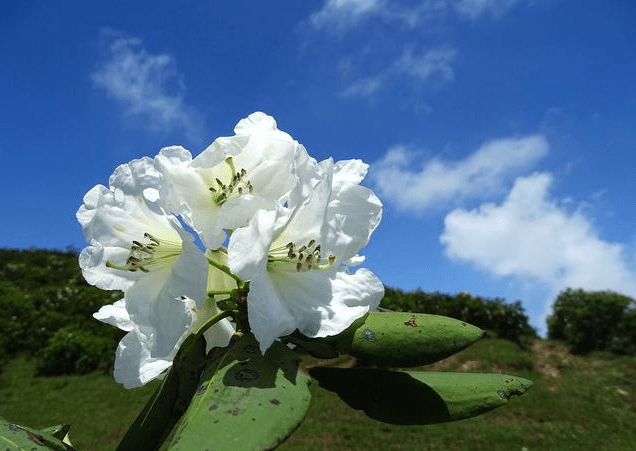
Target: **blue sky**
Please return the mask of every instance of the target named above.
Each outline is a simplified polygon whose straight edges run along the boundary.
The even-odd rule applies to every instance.
[[[279,127],[301,142],[315,158],[361,158],[372,166],[365,184],[374,189],[385,205],[383,220],[364,252],[367,264],[388,286],[522,300],[534,326],[544,330],[544,317],[556,294],[566,286],[614,290],[636,297],[635,177],[636,155],[636,4],[631,1],[432,0],[198,1],[35,1],[5,4],[0,29],[0,176],[5,215],[0,225],[0,247],[82,248],[85,243],[74,216],[85,192],[98,183],[106,184],[115,166],[145,155],[153,156],[163,147],[179,143],[197,154],[217,137],[231,135],[237,121],[258,109],[276,117]]]

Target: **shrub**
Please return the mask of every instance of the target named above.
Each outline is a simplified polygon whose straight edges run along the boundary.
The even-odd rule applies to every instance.
[[[617,354],[636,355],[636,311],[631,310],[625,313],[620,321],[614,329],[609,340],[609,350]]]
[[[118,291],[108,293],[87,284],[84,280],[78,265],[77,254],[73,252],[50,251],[33,249],[27,250],[0,249],[0,312],[0,364],[18,353],[36,354],[40,356],[43,373],[51,374],[46,362],[55,355],[62,359],[60,366],[62,373],[68,373],[70,368],[84,373],[89,368],[100,369],[106,364],[110,365],[118,342],[122,335],[118,329],[95,320],[91,315],[102,306],[113,302],[122,296]],[[71,365],[68,361],[81,347],[87,354]],[[67,343],[69,347],[67,358],[61,348],[62,343]],[[73,330],[67,329],[69,324],[77,325]],[[108,342],[108,356],[103,354]],[[71,336],[62,340],[65,333]]]
[[[36,355],[36,368],[38,375],[82,374],[97,370],[108,371],[112,366],[115,354],[112,339],[108,337],[100,336],[77,326],[67,326],[57,330],[44,347]]]
[[[634,347],[634,331],[633,327],[636,322],[636,318],[630,314],[626,315],[629,307],[634,305],[634,300],[626,296],[610,291],[587,292],[581,289],[574,290],[569,288],[559,294],[553,306],[553,314],[547,318],[548,338],[562,340],[571,347],[572,352],[579,353],[586,353],[594,350],[605,351],[613,348],[627,350]]]

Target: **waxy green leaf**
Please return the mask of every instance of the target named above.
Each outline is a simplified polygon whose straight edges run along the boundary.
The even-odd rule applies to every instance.
[[[47,434],[48,434],[62,441],[67,435],[70,428],[70,424],[66,424],[64,425],[57,425],[45,428],[40,431]]]
[[[227,353],[209,362],[205,369],[199,386],[169,448],[170,451],[189,451],[195,449],[209,449],[234,451],[267,450],[275,448],[291,434],[301,422],[308,408],[311,395],[308,388],[309,377],[298,372],[297,354],[280,342],[273,343],[264,356],[260,352],[258,343],[251,334],[247,334],[231,345]]]
[[[68,432],[69,426],[56,426],[40,430],[37,430],[23,426],[17,425],[0,418],[0,449],[4,451],[74,451],[73,447],[67,444],[62,441]]]
[[[507,404],[509,398],[514,395],[519,396],[529,389],[533,382],[523,378],[496,374],[399,371],[365,368],[336,368],[316,367],[309,370],[310,375],[318,380],[320,386],[338,394],[341,399],[353,408],[363,410],[370,418],[390,424],[419,425],[439,423],[469,418]]]
[[[413,367],[425,365],[443,359],[460,351],[481,338],[484,331],[465,322],[444,316],[403,312],[371,312],[357,321],[343,333],[325,340],[331,343],[337,352],[354,356],[358,359],[358,366],[375,365],[383,367]]]

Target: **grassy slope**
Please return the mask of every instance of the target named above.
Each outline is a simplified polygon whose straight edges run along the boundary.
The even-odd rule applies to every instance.
[[[539,341],[534,344],[531,351],[523,351],[509,341],[486,339],[457,355],[431,366],[431,370],[498,372],[522,376],[534,380],[534,387],[520,399],[513,398],[507,406],[476,418],[453,423],[420,427],[387,425],[371,420],[340,402],[336,396],[316,386],[312,387],[314,398],[307,417],[298,430],[278,449],[287,451],[370,450],[572,450],[632,450],[636,449],[636,358],[608,358],[602,355],[580,357],[570,356],[560,344]],[[126,390],[115,384],[109,376],[97,373],[88,375],[49,378],[33,377],[33,364],[22,356],[10,362],[0,376],[0,415],[14,422],[35,428],[68,422],[72,423],[71,438],[79,450],[105,451],[114,449],[117,442],[155,388],[156,384],[134,390]]]
[[[72,425],[70,432],[71,442],[80,450],[109,451],[115,449],[120,439],[157,386],[157,382],[138,389],[128,390],[115,383],[111,376],[101,373],[96,373],[80,376],[34,377],[35,363],[22,355],[4,366],[0,379],[0,416],[8,420],[29,427],[38,428],[67,423]]]
[[[511,399],[508,406],[475,418],[458,422],[421,427],[407,427],[386,425],[366,419],[364,415],[345,406],[329,393],[319,393],[306,420],[292,437],[279,449],[287,451],[340,450],[507,450],[636,450],[636,431],[633,426],[636,415],[636,358],[604,359],[599,356],[582,358],[570,356],[562,345],[546,342],[536,342],[531,352],[521,350],[510,342],[499,340],[485,340],[458,355],[432,366],[432,370],[484,372],[502,372],[528,378],[534,381],[533,388],[520,399]]]

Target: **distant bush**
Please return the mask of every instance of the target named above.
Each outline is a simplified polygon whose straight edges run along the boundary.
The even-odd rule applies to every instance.
[[[488,299],[464,293],[453,295],[436,292],[426,292],[419,290],[408,292],[386,287],[381,306],[393,310],[433,314],[447,316],[461,320],[486,330],[500,338],[507,339],[520,344],[523,337],[537,337],[537,332],[528,322],[528,318],[520,300],[508,304],[502,298]]]
[[[625,313],[614,329],[610,337],[608,348],[608,350],[617,354],[636,355],[636,311],[631,310]]]
[[[91,315],[102,306],[113,302],[121,297],[121,292],[105,292],[89,285],[85,282],[79,268],[76,253],[33,249],[25,250],[0,249],[0,340],[0,363],[18,353],[36,354],[41,358],[42,371],[48,374],[57,374],[67,373],[66,368],[59,373],[52,369],[45,369],[50,356],[62,354],[60,348],[63,341],[57,332],[71,324],[75,325],[69,345],[69,354],[80,348],[89,353],[75,365],[74,371],[84,372],[104,368],[103,361],[110,365],[119,339],[123,334],[115,328],[95,320]],[[110,355],[103,354],[107,342]],[[67,364],[60,360],[60,367]]]
[[[90,331],[78,326],[66,326],[56,331],[43,348],[36,353],[36,368],[38,375],[44,375],[49,376],[67,374],[83,374],[97,370],[108,371],[113,365],[115,353],[115,349],[111,338],[97,335]]]
[[[587,292],[581,289],[574,290],[569,288],[559,294],[553,306],[553,313],[547,318],[548,338],[562,340],[571,347],[572,352],[579,353],[586,353],[592,351],[611,351],[619,353],[636,354],[636,314],[633,310],[636,303],[632,298],[610,291],[603,291]]]
[[[0,311],[3,313],[0,316],[0,345],[3,356],[9,356],[19,351],[23,344],[25,332],[24,327],[25,323],[34,315],[33,310],[33,306],[29,297],[24,291],[10,282],[5,280],[0,280]]]

